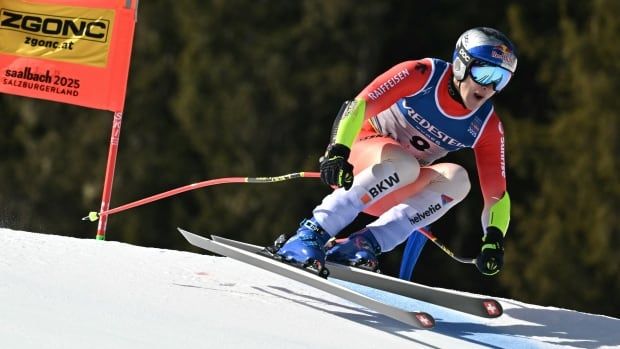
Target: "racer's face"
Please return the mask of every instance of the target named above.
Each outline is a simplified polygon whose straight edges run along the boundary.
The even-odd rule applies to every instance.
[[[490,98],[495,94],[495,92],[492,85],[481,85],[475,82],[469,74],[467,74],[467,77],[459,83],[455,81],[457,87],[458,86],[459,91],[464,104],[466,108],[470,110],[474,110],[478,108]]]

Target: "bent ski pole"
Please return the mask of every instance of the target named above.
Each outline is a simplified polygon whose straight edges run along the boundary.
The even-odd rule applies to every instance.
[[[473,258],[465,258],[457,256],[448,248],[435,236],[431,232],[425,228],[421,228],[417,230],[431,241],[447,254],[455,260],[461,263],[470,264],[475,264],[477,259]]]
[[[110,215],[165,198],[196,189],[222,184],[239,183],[271,183],[284,181],[296,178],[316,178],[320,177],[320,173],[316,172],[297,172],[284,175],[269,177],[231,177],[215,179],[205,181],[184,186],[129,203],[115,208],[100,212],[93,211],[87,216],[82,218],[82,220],[88,220],[92,222],[97,221],[101,216]]]

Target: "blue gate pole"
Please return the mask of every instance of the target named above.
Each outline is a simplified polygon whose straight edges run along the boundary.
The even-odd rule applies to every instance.
[[[402,257],[399,276],[400,279],[411,280],[412,276],[413,270],[417,261],[428,238],[424,235],[416,230],[409,236],[407,241],[405,249]]]

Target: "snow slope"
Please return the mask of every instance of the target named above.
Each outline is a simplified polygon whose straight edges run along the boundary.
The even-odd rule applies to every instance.
[[[531,305],[512,300],[501,299],[506,314],[494,320],[480,318],[350,284],[346,285],[391,304],[426,311],[434,315],[437,321],[436,328],[430,331],[414,330],[396,321],[315,289],[227,258],[177,251],[147,248],[116,242],[72,238],[0,229],[0,348],[149,348],[362,348],[550,348],[563,347],[586,348],[620,348],[620,319],[562,309]]]

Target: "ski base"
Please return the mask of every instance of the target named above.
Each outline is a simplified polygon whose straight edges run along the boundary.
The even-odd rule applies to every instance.
[[[329,276],[338,279],[392,293],[437,305],[461,312],[487,318],[497,318],[503,314],[503,309],[501,305],[497,300],[490,298],[482,298],[475,296],[452,292],[447,290],[436,288],[415,283],[358,268],[327,262],[326,265],[330,272]],[[215,241],[251,252],[258,252],[264,249],[263,247],[215,236],[211,236]]]
[[[260,268],[292,279],[357,304],[418,329],[430,329],[434,327],[435,321],[431,315],[424,312],[408,311],[388,305],[331,282],[311,272],[271,258],[259,253],[263,248],[251,251],[228,244],[215,241],[216,237],[212,240],[192,233],[177,227],[180,233],[186,238],[189,243],[195,246]]]

